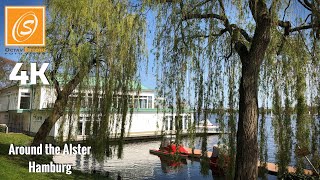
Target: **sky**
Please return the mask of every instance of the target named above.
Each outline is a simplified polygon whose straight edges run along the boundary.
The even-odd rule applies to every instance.
[[[148,54],[148,67],[144,61],[139,67],[139,74],[141,78],[141,83],[145,86],[152,89],[156,89],[156,79],[154,67],[155,63],[155,57],[152,52],[153,47],[153,43],[155,28],[155,19],[152,11],[148,11],[147,16],[147,30],[146,39]],[[0,11],[0,22],[1,26],[0,31],[0,36],[3,38],[0,38],[0,56],[16,61],[19,61],[20,55],[16,53],[6,53],[4,43],[4,16],[5,6],[26,6],[43,5],[43,0],[1,0],[0,3],[1,8]],[[298,13],[304,17],[306,12],[302,10],[300,6],[297,2],[293,2],[295,7],[297,7],[293,13]],[[231,10],[231,18],[229,17],[231,21],[232,21],[238,18],[232,18],[234,15]],[[286,18],[290,18],[289,14]],[[296,26],[296,24],[293,25]]]
[[[146,44],[147,42],[147,50],[149,51],[148,56],[148,67],[144,61],[141,65],[140,63],[139,73],[141,80],[142,85],[143,85],[154,90],[156,86],[156,78],[153,70],[154,60],[154,56],[151,52],[152,48],[153,48],[152,44],[154,36],[153,31],[154,33],[154,18],[151,12],[150,11],[147,15],[148,26],[147,33]],[[0,56],[16,61],[18,61],[21,55],[22,54],[16,53],[10,53],[6,52],[6,48],[4,44],[4,40],[5,22],[4,23],[5,18],[4,16],[5,10],[5,6],[32,6],[43,5],[43,0],[1,0],[0,3],[0,22],[1,26],[0,31],[0,44]],[[14,47],[9,47],[12,48]]]

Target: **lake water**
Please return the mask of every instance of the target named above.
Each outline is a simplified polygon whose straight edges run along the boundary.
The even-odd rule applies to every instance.
[[[212,177],[211,169],[207,175],[200,174],[200,163],[196,161],[192,161],[188,160],[177,167],[172,167],[172,162],[168,162],[168,160],[164,160],[155,155],[149,153],[149,149],[158,149],[160,144],[160,140],[151,140],[153,141],[133,142],[125,144],[123,150],[123,155],[121,159],[118,159],[117,156],[106,158],[103,162],[98,162],[89,156],[69,155],[61,155],[53,157],[56,163],[67,163],[72,164],[74,168],[89,173],[95,171],[116,179],[121,177],[121,179],[162,179],[205,179],[219,179]],[[268,138],[268,162],[274,162],[275,152],[276,147],[274,143],[271,125],[271,120],[269,117],[266,122]],[[213,145],[218,142],[218,135],[212,135],[208,136],[207,145],[208,150],[211,150]],[[198,136],[196,139],[196,148],[200,148],[201,140]],[[270,175],[267,179],[276,179],[276,177]],[[210,121],[214,123],[214,118],[210,118]],[[188,146],[186,139],[184,145]]]
[[[156,149],[159,147],[160,141],[149,141],[145,142],[137,142],[125,144],[123,151],[123,156],[120,160],[116,156],[106,159],[102,162],[98,162],[88,156],[70,155],[61,155],[53,157],[56,163],[67,163],[72,164],[74,168],[91,174],[94,170],[107,176],[117,179],[118,175],[122,179],[130,179],[134,180],[147,179],[154,179],[158,180],[169,179],[205,179],[203,180],[210,179],[210,180],[219,178],[213,178],[210,169],[208,174],[206,175],[201,174],[200,169],[200,163],[196,161],[187,160],[186,163],[181,163],[181,165],[177,167],[170,166],[172,164],[166,160],[161,159],[157,156],[149,153],[149,149]],[[218,136],[214,135],[208,137],[208,147],[210,147],[217,142]],[[269,179],[276,179],[276,176],[269,176]],[[198,143],[201,138],[197,138]]]

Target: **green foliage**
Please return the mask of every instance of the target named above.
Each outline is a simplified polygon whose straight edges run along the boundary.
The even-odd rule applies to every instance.
[[[307,115],[307,107],[312,99],[307,95],[308,91],[319,84],[319,41],[315,39],[315,34],[313,30],[305,30],[288,32],[288,28],[280,27],[278,21],[291,21],[291,27],[302,24],[301,19],[306,19],[303,15],[307,10],[289,1],[253,1],[254,5],[266,3],[268,13],[258,10],[253,11],[251,1],[201,1],[190,0],[186,1],[147,1],[157,13],[157,35],[154,44],[156,48],[155,55],[157,60],[158,84],[158,95],[168,99],[165,104],[174,107],[179,107],[179,99],[185,99],[190,108],[195,110],[195,118],[197,122],[209,116],[203,109],[213,109],[217,114],[217,119],[221,130],[227,130],[232,132],[227,136],[220,136],[220,142],[230,145],[230,156],[234,157],[236,150],[235,146],[236,126],[235,114],[231,113],[226,117],[224,113],[219,113],[219,109],[229,109],[233,112],[238,109],[239,86],[242,63],[235,48],[236,42],[244,44],[243,49],[252,50],[253,43],[245,37],[242,30],[246,31],[249,38],[258,35],[256,24],[256,15],[261,13],[270,15],[271,23],[270,34],[271,38],[265,54],[254,55],[263,58],[261,66],[254,67],[260,70],[259,79],[259,96],[258,101],[264,101],[258,104],[265,108],[272,107],[274,113],[273,124],[274,136],[277,147],[276,158],[282,172],[286,172],[286,166],[291,163],[291,157],[294,141],[303,146],[310,147],[311,128],[310,119]],[[269,117],[262,110],[259,125],[260,160],[262,163],[268,161],[267,154],[267,136],[265,124]],[[294,137],[293,114],[297,114],[296,132]],[[206,150],[206,143],[202,142],[202,150]],[[313,137],[320,137],[314,129]],[[244,60],[250,59],[252,54],[248,54]],[[229,171],[232,180],[232,172],[233,165]],[[261,42],[263,38],[259,36],[257,41]],[[308,79],[312,79],[311,83],[305,83]],[[312,90],[318,96],[317,91]],[[205,135],[202,140],[206,141]],[[305,23],[311,21],[307,19]]]
[[[22,134],[9,133],[9,134],[0,133],[0,163],[1,169],[0,174],[0,178],[4,180],[11,179],[23,180],[30,179],[39,179],[43,180],[56,179],[77,179],[81,180],[94,179],[108,179],[108,177],[103,176],[99,174],[93,174],[83,173],[79,171],[75,170],[71,171],[74,172],[70,175],[59,173],[30,173],[28,170],[28,161],[33,157],[29,156],[9,156],[8,153],[9,148],[12,143],[17,146],[29,146],[33,138],[26,135]],[[47,163],[52,160],[52,156],[43,155],[41,156],[37,156],[36,162],[41,163]]]
[[[132,9],[128,1],[93,0],[93,1],[82,0],[78,1],[68,0],[65,1],[55,0],[46,1],[48,15],[46,27],[46,46],[47,52],[43,54],[32,55],[28,54],[25,58],[37,61],[45,60],[50,62],[50,73],[47,74],[51,82],[51,88],[55,90],[57,96],[61,95],[65,100],[63,115],[58,122],[60,126],[59,132],[61,141],[64,135],[70,141],[76,138],[73,134],[77,134],[77,125],[81,115],[86,123],[86,132],[91,132],[86,139],[87,143],[93,147],[93,154],[97,156],[99,160],[103,159],[105,152],[105,148],[109,149],[109,140],[111,136],[120,138],[119,143],[120,150],[118,154],[120,157],[123,138],[128,130],[127,125],[131,120],[131,109],[129,112],[129,106],[132,100],[129,94],[134,91],[139,91],[139,78],[137,74],[138,65],[145,60],[146,55],[145,46],[145,21],[144,17],[139,15],[139,9]],[[117,100],[116,96],[124,96]]]

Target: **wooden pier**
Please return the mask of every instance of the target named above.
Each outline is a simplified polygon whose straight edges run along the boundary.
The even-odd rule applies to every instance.
[[[275,163],[271,163],[267,162],[266,164],[266,168],[270,174],[277,174],[278,172],[278,167]],[[293,175],[297,171],[295,167],[289,166],[288,167],[287,166],[288,170],[289,173],[293,173]],[[313,171],[308,169],[304,169],[304,174],[307,175],[311,175],[309,176],[315,175]],[[194,149],[194,154],[199,156],[200,154],[201,156],[201,150],[197,149]],[[183,147],[190,153],[192,153],[192,149],[191,148]],[[207,153],[207,157],[211,157],[212,153],[213,152],[208,151]],[[262,167],[259,161],[257,166]]]

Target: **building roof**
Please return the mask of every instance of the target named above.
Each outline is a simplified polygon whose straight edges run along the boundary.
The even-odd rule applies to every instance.
[[[133,86],[137,88],[135,89],[140,89],[142,91],[154,91],[154,89],[149,88],[143,85],[136,82],[133,82]],[[7,86],[0,88],[0,91],[6,89],[17,86],[27,86],[27,87],[31,85],[32,84],[28,83],[25,85],[19,85],[19,83],[14,83],[16,84],[11,84]],[[88,86],[94,86],[96,81],[94,77],[90,77],[88,81]],[[64,84],[66,82],[65,79],[67,78],[64,78],[61,76],[57,79],[60,84]],[[48,79],[49,82],[52,86],[52,83],[50,79]],[[100,83],[102,87],[103,82],[100,82]],[[68,79],[71,80],[71,79],[72,78]]]
[[[139,83],[134,81],[133,83],[132,81],[132,84],[135,89],[139,89],[145,91],[153,91],[153,89],[147,87]],[[92,76],[91,77],[85,78],[83,82],[87,82],[88,83],[87,86],[91,87],[95,86],[96,82],[96,78]],[[59,76],[57,79],[60,84],[62,84],[67,83],[64,81],[68,80],[67,81],[71,80],[71,76]],[[102,77],[100,80],[100,85],[102,86],[104,83]],[[50,80],[49,81],[50,83]]]

